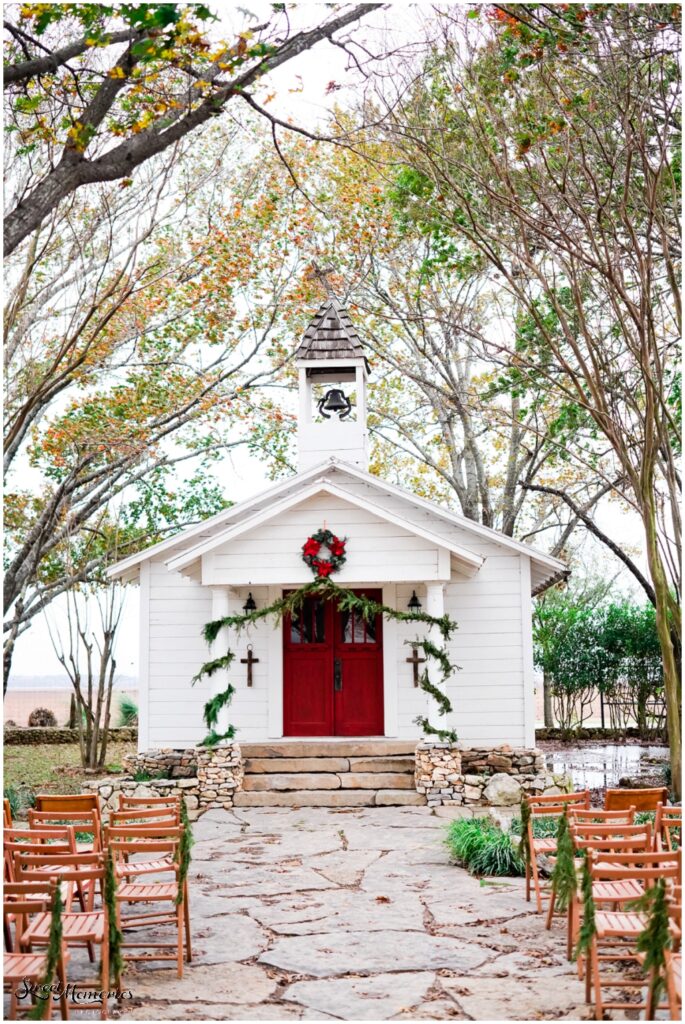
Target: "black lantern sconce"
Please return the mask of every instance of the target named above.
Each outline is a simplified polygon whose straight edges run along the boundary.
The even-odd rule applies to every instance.
[[[247,614],[254,612],[257,608],[257,606],[251,592],[250,592],[247,599],[245,604],[243,607],[243,611]]]
[[[344,420],[350,415],[352,408],[352,404],[342,390],[337,388],[332,388],[325,393],[318,403],[318,410],[321,416],[326,419],[330,419],[334,412],[340,420]]]
[[[422,605],[416,593],[413,589],[412,595],[408,603],[408,609],[413,612],[417,612],[421,610]]]

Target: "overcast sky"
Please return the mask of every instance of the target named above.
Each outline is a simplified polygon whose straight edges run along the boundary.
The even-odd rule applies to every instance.
[[[340,49],[325,41],[278,70],[262,90],[277,93],[268,109],[283,119],[291,118],[310,127],[321,121],[335,104],[343,105],[359,84],[358,73],[346,71],[347,57]],[[430,5],[396,3],[388,10],[376,12],[354,30],[356,38],[372,51],[390,46],[411,50],[419,35],[419,23],[430,15]],[[58,674],[62,671],[52,649],[45,620],[37,616],[31,629],[18,640],[13,661],[12,674],[17,676]],[[245,499],[268,486],[265,465],[240,449],[226,458],[214,475],[225,484],[227,493],[236,501]],[[138,675],[138,589],[130,586],[119,632],[118,671],[125,675]],[[605,502],[598,514],[599,523],[617,542],[627,544],[639,552],[642,548],[640,524],[636,517],[623,514],[614,503]],[[331,10],[322,4],[302,4],[293,16],[311,23],[313,8]],[[48,610],[54,628],[65,621],[62,607],[57,600]],[[587,557],[601,566],[605,552],[593,543],[587,545]],[[261,17],[270,6],[250,4],[249,8]],[[343,87],[333,92],[326,92],[330,81]],[[228,18],[228,5],[221,4],[222,18]],[[629,588],[631,579],[623,577],[622,583]],[[293,346],[300,340],[293,337]],[[213,31],[222,34],[218,26]],[[233,10],[231,20],[237,16]]]

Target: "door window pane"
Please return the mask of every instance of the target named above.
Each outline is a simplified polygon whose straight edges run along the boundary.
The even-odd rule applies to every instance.
[[[301,626],[300,611],[293,611],[291,615],[290,626],[290,639],[291,643],[301,643]]]
[[[325,643],[325,605],[323,600],[319,600],[315,602],[314,611],[315,639],[316,643]]]

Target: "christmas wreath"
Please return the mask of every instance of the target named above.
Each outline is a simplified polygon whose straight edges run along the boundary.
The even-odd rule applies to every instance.
[[[334,572],[338,571],[346,561],[345,547],[347,538],[340,539],[328,529],[321,529],[306,539],[302,549],[302,556],[304,561],[314,572],[317,577],[324,578],[328,577]],[[330,558],[320,558],[319,555],[322,548],[328,549]]]

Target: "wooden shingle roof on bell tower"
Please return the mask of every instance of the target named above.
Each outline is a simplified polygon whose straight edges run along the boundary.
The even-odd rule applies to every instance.
[[[295,360],[330,360],[339,364],[349,360],[366,359],[362,343],[346,309],[334,298],[330,297],[320,307],[307,328],[295,354]]]

